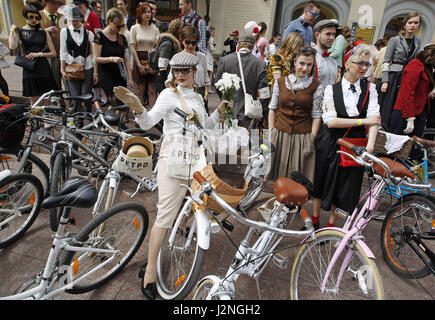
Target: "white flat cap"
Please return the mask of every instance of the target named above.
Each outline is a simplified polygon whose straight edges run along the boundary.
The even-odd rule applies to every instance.
[[[199,64],[199,60],[195,55],[182,51],[182,52],[175,54],[170,61],[169,64],[172,68],[186,68],[195,66]]]

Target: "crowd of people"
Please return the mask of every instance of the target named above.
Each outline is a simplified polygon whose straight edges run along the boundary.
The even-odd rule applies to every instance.
[[[235,29],[223,44],[231,48],[220,59],[214,76],[215,29],[207,25],[194,9],[191,0],[179,0],[180,17],[166,25],[155,18],[157,9],[155,1],[140,2],[135,18],[128,13],[126,0],[117,0],[117,7],[109,10],[103,18],[101,1],[76,0],[73,5],[62,6],[64,1],[46,0],[44,9],[39,1],[29,1],[22,12],[27,24],[20,28],[12,26],[9,38],[10,49],[16,49],[20,44],[27,59],[37,61],[33,70],[23,68],[23,95],[35,99],[47,90],[67,87],[73,95],[94,93],[94,100],[98,105],[124,103],[133,109],[136,121],[141,128],[149,129],[162,121],[164,137],[158,163],[158,191],[157,216],[150,235],[148,258],[140,273],[143,295],[152,300],[156,295],[156,261],[166,230],[170,228],[186,192],[179,184],[188,184],[187,180],[168,175],[172,143],[183,131],[173,111],[175,106],[188,113],[196,112],[205,128],[214,128],[225,109],[230,107],[240,126],[250,129],[255,125],[262,130],[276,147],[269,178],[290,177],[292,172],[299,171],[313,183],[313,223],[318,229],[320,209],[331,212],[328,227],[335,224],[335,207],[351,212],[359,198],[363,174],[363,167],[343,166],[338,151],[337,138],[359,138],[368,152],[373,152],[377,133],[380,127],[391,133],[422,136],[435,100],[435,43],[423,46],[416,34],[421,26],[421,15],[412,12],[404,18],[402,32],[385,43],[382,39],[371,45],[353,37],[349,27],[331,19],[319,20],[322,5],[315,1],[306,2],[301,16],[287,24],[282,32],[275,32],[270,40],[266,39],[267,25],[263,22],[248,21],[242,33]],[[225,73],[241,75],[242,68],[245,83],[235,94],[234,101],[222,101],[215,110],[209,110],[207,103],[214,78],[217,82]],[[247,93],[260,102],[263,110],[262,115],[254,119],[244,113]],[[71,66],[83,65],[84,78],[74,78],[69,70]],[[61,15],[69,21],[68,25],[60,29]],[[40,71],[52,67],[52,74]]]

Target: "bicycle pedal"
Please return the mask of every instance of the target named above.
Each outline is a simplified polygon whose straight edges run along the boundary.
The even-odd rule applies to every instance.
[[[275,254],[272,259],[273,264],[283,270],[287,269],[288,265],[288,258],[280,254]]]

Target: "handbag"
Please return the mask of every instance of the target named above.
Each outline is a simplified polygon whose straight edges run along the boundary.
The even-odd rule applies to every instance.
[[[237,54],[239,63],[241,78],[242,85],[244,93],[244,100],[245,116],[255,119],[263,118],[263,108],[261,102],[258,100],[253,100],[255,99],[251,95],[246,92],[246,88],[243,71],[240,54],[238,51]]]
[[[33,71],[35,70],[37,58],[35,58],[32,60],[27,59],[25,55],[24,56],[24,51],[22,46],[22,42],[18,35],[19,41],[19,45],[20,53],[18,53],[14,61],[14,64],[25,69],[29,71]],[[18,31],[16,31],[17,33],[18,34]],[[44,47],[44,49],[43,52],[45,49]]]
[[[346,137],[349,132],[351,128],[350,126],[345,134],[342,139],[351,143],[357,146],[361,146],[365,147],[367,145],[368,139],[369,138],[346,138]],[[340,166],[343,167],[358,167],[362,165],[357,164],[353,159],[343,154],[340,154],[341,161],[340,162]],[[352,155],[353,156],[355,156],[353,152],[350,150],[342,146],[340,146],[340,151],[346,152]],[[368,94],[369,96],[370,83],[368,83],[367,92],[365,98],[363,102],[363,108],[367,100]],[[354,119],[358,119],[362,111],[362,108],[358,116]]]
[[[195,136],[189,132],[185,133],[172,134],[168,136],[170,149],[169,148],[166,170],[166,175],[169,177],[187,180],[191,179],[194,173],[203,169],[207,164],[203,145],[198,146],[195,140]],[[177,90],[177,94],[182,106],[184,112],[188,113],[187,107],[184,99]]]
[[[86,77],[85,64],[67,64],[64,69],[70,81],[71,80],[85,80]],[[88,51],[89,45],[86,46],[85,60],[85,62],[88,55]]]

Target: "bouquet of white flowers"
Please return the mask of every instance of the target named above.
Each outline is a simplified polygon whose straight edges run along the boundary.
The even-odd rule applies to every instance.
[[[235,92],[240,89],[240,83],[241,79],[235,74],[223,73],[222,78],[215,83],[215,87],[222,93],[222,99],[230,102],[234,101]],[[234,115],[231,108],[227,107],[223,114],[224,114],[224,118],[229,127],[231,127],[231,120]]]

